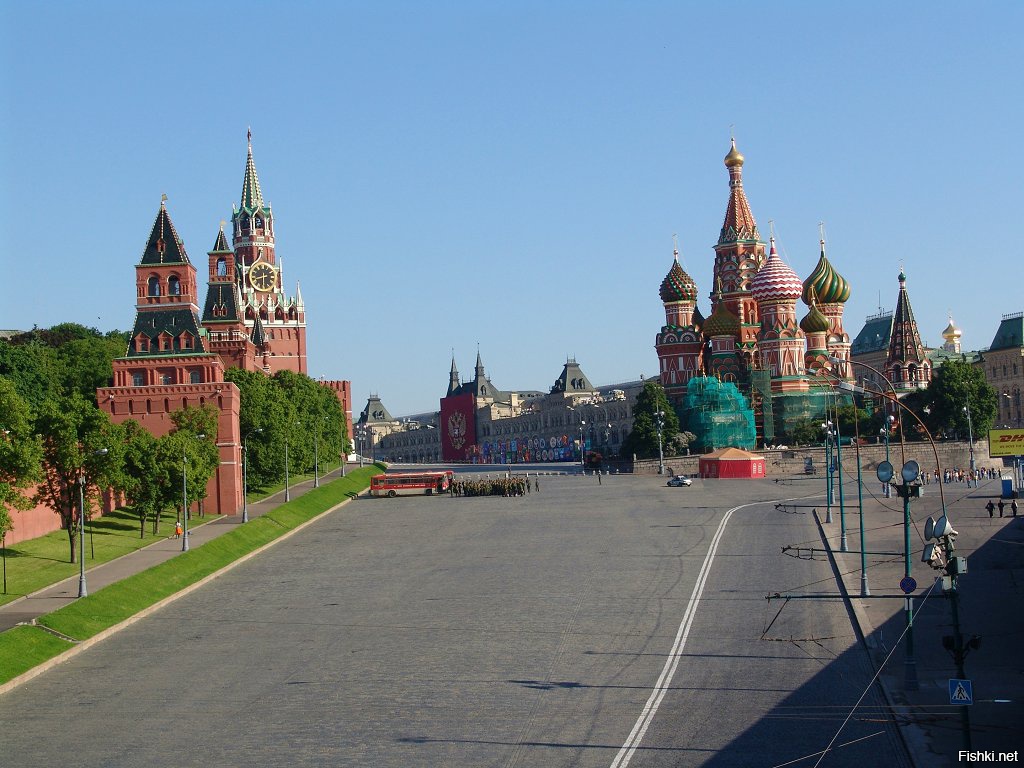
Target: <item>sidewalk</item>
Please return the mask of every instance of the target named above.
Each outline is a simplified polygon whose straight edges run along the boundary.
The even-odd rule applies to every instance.
[[[957,754],[966,747],[962,717],[964,706],[950,704],[949,680],[959,677],[953,655],[943,647],[943,637],[953,635],[952,605],[934,581],[941,574],[921,561],[925,519],[943,514],[938,483],[923,486],[923,497],[911,501],[911,567],[914,580],[913,665],[906,664],[906,612],[900,584],[905,569],[903,503],[893,490],[892,499],[882,497],[880,482],[864,474],[864,522],[867,551],[899,553],[867,556],[868,588],[872,597],[862,598],[857,480],[848,478],[844,486],[848,552],[840,552],[840,521],[837,495],[832,508],[833,523],[827,526],[825,504],[818,508],[818,514],[876,668],[884,663],[880,679],[899,717],[916,766],[923,768],[969,764]],[[973,682],[973,705],[968,706],[971,750],[1024,753],[1024,667],[1019,658],[1024,634],[1024,516],[1011,518],[1008,504],[1003,518],[990,518],[984,506],[989,498],[998,501],[1000,481],[991,479],[969,489],[964,483],[942,484],[947,515],[958,534],[955,553],[968,559],[968,573],[958,578],[960,628],[965,643],[974,635],[981,636],[981,647],[968,653],[964,663],[965,677]],[[917,691],[907,684],[916,667]]]
[[[87,593],[92,594],[106,586],[153,567],[182,553],[182,540],[172,536],[116,559],[86,570]],[[59,609],[78,599],[79,576],[76,575],[0,607],[0,633],[21,624],[30,623],[39,617]],[[189,530],[190,548],[195,548],[228,532],[241,523],[242,517],[241,513],[231,516],[226,516]],[[249,518],[253,520],[284,503],[284,490],[247,506]],[[313,479],[290,486],[289,491],[291,499],[298,498],[313,488]],[[341,476],[340,468],[321,476],[321,483]],[[194,515],[191,520],[199,520]]]

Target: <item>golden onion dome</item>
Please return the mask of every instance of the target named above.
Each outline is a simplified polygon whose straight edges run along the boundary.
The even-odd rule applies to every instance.
[[[740,331],[740,323],[738,317],[728,309],[724,301],[720,298],[711,315],[703,324],[702,331],[707,338],[712,338],[718,336],[738,336]]]
[[[732,139],[732,144],[729,153],[725,156],[724,161],[725,166],[729,168],[742,166],[744,162],[744,156],[736,149],[735,139]]]
[[[942,333],[943,338],[949,341],[960,338],[963,334],[961,330],[956,327],[951,316],[950,316],[948,325]]]

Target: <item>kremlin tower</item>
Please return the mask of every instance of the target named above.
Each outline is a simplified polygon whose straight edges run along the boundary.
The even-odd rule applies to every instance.
[[[931,380],[931,362],[925,351],[915,319],[906,288],[906,276],[902,269],[898,275],[899,291],[896,309],[893,317],[889,348],[885,366],[885,373],[897,392],[906,392],[921,388],[927,387]]]
[[[285,294],[281,261],[275,254],[274,212],[264,200],[253,160],[250,132],[241,199],[232,216],[232,246],[228,244],[223,221],[208,256],[208,289],[203,310],[200,316],[196,272],[162,202],[136,271],[136,321],[125,357],[113,361],[113,386],[97,389],[97,403],[117,424],[132,418],[157,437],[173,430],[172,414],[180,409],[213,405],[219,412],[217,443],[221,461],[207,491],[217,513],[234,515],[242,505],[240,398],[239,388],[223,376],[227,367],[273,374],[280,371],[307,373],[305,306],[297,283],[294,297]],[[340,402],[348,433],[352,434],[350,381],[319,381],[321,385],[331,390]]]

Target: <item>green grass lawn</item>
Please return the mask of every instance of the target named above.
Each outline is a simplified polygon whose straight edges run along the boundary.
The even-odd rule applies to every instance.
[[[370,465],[324,485],[251,521],[148,570],[99,590],[39,619],[39,624],[76,641],[85,640],[213,573],[232,562],[281,536],[368,487],[370,478],[383,467]],[[37,627],[21,626],[0,634],[0,685],[70,648],[74,644]],[[138,536],[137,521],[133,532]]]
[[[67,531],[59,530],[34,539],[26,540],[2,550],[6,567],[6,590],[0,580],[0,605],[79,574],[79,564],[70,562],[69,540]],[[174,514],[166,511],[162,517],[157,535],[152,534],[152,521],[147,521],[144,536],[140,537],[140,527],[137,515],[129,509],[119,509],[87,523],[85,543],[85,565],[88,569],[150,545],[173,534]],[[190,527],[194,528],[221,516],[208,514],[201,518],[194,514],[190,519]]]

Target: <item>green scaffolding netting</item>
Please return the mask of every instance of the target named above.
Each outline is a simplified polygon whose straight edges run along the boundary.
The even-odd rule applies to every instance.
[[[687,429],[696,436],[696,449],[701,452],[724,447],[736,447],[748,450],[754,448],[756,441],[754,413],[748,400],[733,383],[721,381],[713,377],[695,377],[689,381],[681,415],[687,425]]]

